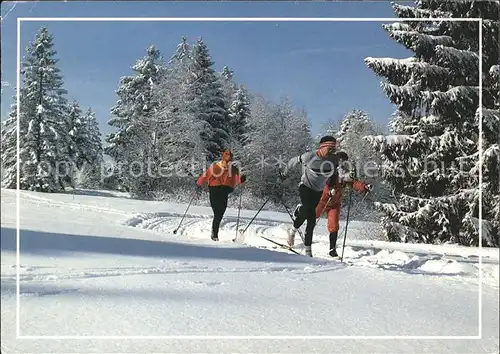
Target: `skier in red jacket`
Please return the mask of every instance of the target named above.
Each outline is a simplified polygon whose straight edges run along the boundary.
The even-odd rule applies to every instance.
[[[231,150],[228,149],[223,152],[221,160],[212,164],[197,180],[197,185],[200,187],[208,183],[210,204],[214,214],[212,225],[211,239],[215,241],[219,240],[218,235],[221,222],[227,208],[229,194],[233,192],[236,186],[246,182],[246,175],[240,175],[240,171],[236,166],[232,164],[233,160],[233,154]]]
[[[316,219],[320,218],[323,212],[325,212],[327,216],[327,228],[329,232],[329,239],[330,243],[329,254],[332,257],[338,257],[336,250],[336,245],[339,228],[339,220],[341,205],[342,194],[345,187],[347,186],[352,188],[358,192],[364,192],[371,191],[374,187],[370,184],[361,182],[350,177],[348,173],[341,173],[347,169],[343,168],[339,168],[332,177],[327,181],[327,185],[324,187],[322,196],[316,208]],[[339,160],[340,166],[348,160],[348,156],[345,152],[341,151],[336,154]],[[339,169],[342,171],[339,174]]]

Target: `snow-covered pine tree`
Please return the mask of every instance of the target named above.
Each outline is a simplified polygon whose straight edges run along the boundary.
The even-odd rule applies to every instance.
[[[229,146],[236,151],[240,151],[246,144],[245,134],[247,131],[247,123],[250,118],[251,113],[250,108],[250,104],[247,91],[243,85],[239,85],[233,94],[229,109],[229,133],[230,139]]]
[[[158,151],[161,162],[159,173],[160,178],[155,186],[158,191],[174,194],[180,190],[184,191],[194,186],[194,177],[206,167],[204,158],[205,150],[205,143],[202,139],[202,133],[207,123],[200,120],[192,111],[190,106],[189,83],[189,74],[183,62],[173,61],[165,71],[154,94],[159,106],[153,117],[157,123],[158,135]],[[199,164],[200,160],[204,161]]]
[[[75,183],[75,179],[78,174],[78,169],[82,166],[81,149],[85,133],[82,127],[84,125],[81,107],[79,103],[74,99],[66,108],[65,127],[66,134],[64,144],[64,152],[67,157],[68,163],[64,166],[64,170],[62,178],[63,182],[70,184],[72,187],[76,187]]]
[[[222,73],[221,71],[221,75],[225,80],[229,81],[233,81],[234,71],[227,66],[224,66],[223,69]]]
[[[276,177],[274,173],[268,169],[268,164],[273,162],[270,158],[270,152],[272,149],[272,141],[267,137],[268,130],[265,128],[269,128],[273,125],[274,119],[274,108],[269,101],[261,95],[254,95],[250,102],[251,118],[248,122],[248,130],[244,136],[247,143],[243,151],[244,151],[241,161],[246,171],[251,177],[247,182],[245,189],[258,198],[265,197],[266,193],[266,187],[273,187],[276,183]]]
[[[219,80],[221,87],[222,93],[224,98],[225,106],[228,110],[229,117],[227,130],[229,135],[228,139],[228,143],[231,148],[235,148],[234,144],[235,140],[233,136],[233,132],[235,129],[233,123],[237,121],[231,118],[231,114],[234,115],[235,113],[234,109],[236,109],[238,103],[234,102],[237,100],[236,93],[238,89],[238,85],[234,81],[234,71],[227,66],[224,66],[222,72],[218,74]],[[233,111],[231,111],[231,107],[233,107]]]
[[[82,117],[82,123],[79,130],[79,144],[77,145],[80,152],[78,164],[78,177],[77,181],[79,187],[95,189],[101,187],[104,168],[103,149],[99,127],[99,126],[94,113],[91,108],[88,108],[86,113]]]
[[[62,189],[62,176],[64,168],[68,162],[65,143],[66,92],[63,86],[63,79],[59,69],[56,65],[58,61],[55,57],[57,53],[54,49],[53,37],[46,27],[41,27],[34,41],[28,46],[26,55],[22,63],[21,75],[23,76],[23,86],[20,90],[20,123],[20,188],[45,192],[53,192]],[[16,104],[14,109],[5,123],[2,138],[6,148],[2,150],[2,166],[7,172],[2,184],[8,188],[15,187],[16,162],[15,158],[17,139]]]
[[[67,129],[69,137],[68,152],[69,159],[73,162],[77,170],[83,165],[84,159],[83,154],[83,150],[86,138],[85,122],[84,122],[82,110],[79,103],[75,100],[70,104],[69,111],[67,122]]]
[[[91,107],[89,107],[84,117],[87,129],[87,138],[86,143],[88,148],[84,149],[87,161],[97,161],[102,160],[103,148],[100,129],[97,121],[95,115]]]
[[[366,136],[376,135],[378,132],[374,122],[369,116],[367,112],[357,109],[353,109],[346,114],[342,119],[338,130],[335,134],[339,148],[346,151],[350,158],[350,164],[355,168],[360,178],[373,178],[376,172],[376,166],[381,162],[377,153],[373,151],[369,143],[362,139]]]
[[[382,86],[391,101],[398,106],[391,124],[391,135],[368,137],[369,141],[383,154],[385,178],[393,187],[398,200],[394,203],[379,203],[380,209],[386,213],[383,223],[388,239],[398,241],[414,241],[431,243],[446,242],[456,242],[467,245],[478,245],[478,235],[473,226],[473,216],[477,214],[477,192],[478,180],[469,173],[473,163],[471,157],[477,152],[478,128],[473,116],[478,107],[478,26],[474,23],[442,21],[417,22],[410,21],[383,26],[391,37],[414,52],[415,56],[407,59],[367,58],[366,63],[378,75],[387,79]],[[415,7],[393,4],[394,10],[399,17],[480,17],[494,19],[499,16],[487,2],[473,1],[423,1],[417,2]],[[493,41],[486,32],[485,48]]]
[[[482,146],[483,154],[482,158],[483,164],[483,176],[482,191],[483,205],[482,210],[486,228],[482,236],[487,245],[495,247],[500,247],[500,64],[491,66],[489,73],[489,78],[487,85],[491,88],[491,92],[493,97],[492,104],[488,105],[491,108],[484,108],[482,112],[483,118],[483,126]],[[478,226],[483,228],[483,225]],[[479,113],[477,117],[479,120]]]
[[[379,175],[379,168],[382,161],[378,153],[372,149],[369,143],[363,139],[366,136],[372,136],[380,133],[375,123],[369,116],[367,112],[359,109],[353,109],[346,114],[340,121],[339,128],[334,134],[337,139],[339,149],[345,151],[349,157],[349,168],[355,170],[358,178],[374,185],[375,189],[369,199],[362,203],[363,195],[356,193],[352,195],[352,204],[357,206],[351,212],[353,217],[366,217],[374,211],[373,208],[372,200],[387,200],[391,194],[390,189],[383,183],[382,179]],[[343,207],[347,207],[346,203],[344,203]]]
[[[236,83],[234,79],[234,71],[227,66],[224,66],[222,71],[219,76],[222,88],[225,104],[228,109],[228,123],[227,127],[228,135],[228,146],[230,147],[237,158],[242,153],[242,149],[245,143],[244,134],[246,130],[246,122],[250,114],[248,93],[245,87],[241,84]]]
[[[186,36],[182,36],[182,40],[177,46],[175,52],[172,56],[169,61],[169,64],[178,64],[183,63],[188,64],[191,59],[191,54],[192,50],[191,47],[187,41],[187,37]]]
[[[15,102],[11,108],[11,112],[6,120],[2,122],[1,137],[1,155],[2,187],[12,189],[17,188],[17,170],[18,166],[17,151],[17,105]],[[26,119],[20,121],[20,136],[21,138],[27,129],[26,124]],[[25,150],[20,150],[20,156],[26,156]]]
[[[153,173],[148,173],[148,167],[154,167],[158,149],[156,120],[154,116],[159,104],[155,99],[154,91],[159,82],[164,66],[161,54],[154,46],[149,46],[146,56],[138,60],[132,68],[135,75],[122,77],[117,92],[119,99],[115,106],[110,110],[114,117],[108,121],[108,124],[119,130],[106,136],[106,141],[109,145],[105,147],[105,153],[114,159],[122,170],[122,175],[132,194],[138,196],[144,196],[150,189],[150,185],[154,179]]]
[[[327,135],[336,136],[336,135],[339,130],[340,120],[336,120],[332,118],[329,118],[329,119],[323,122],[320,131],[315,137],[315,138],[318,142],[323,136]]]
[[[220,159],[222,151],[229,146],[229,138],[227,129],[228,123],[228,108],[225,103],[224,97],[220,82],[213,67],[214,63],[211,58],[208,48],[201,37],[193,44],[192,59],[189,66],[189,76],[187,92],[191,112],[197,119],[205,124],[202,134],[202,138],[205,142],[207,161],[210,162]]]
[[[219,75],[219,77],[226,105],[227,108],[232,104],[236,90],[238,89],[237,85],[234,81],[234,71],[227,66],[224,66],[222,71]]]
[[[492,39],[500,37],[500,23],[497,17],[496,21],[486,19],[483,23],[485,29],[483,35],[486,40],[483,50],[484,59],[483,66],[485,71],[489,68],[488,72],[484,75],[483,89],[482,127],[483,131],[481,138],[482,166],[477,162],[471,172],[478,177],[480,166],[482,167],[482,217],[483,223],[479,224],[478,219],[474,214],[473,218],[476,222],[477,228],[482,228],[483,244],[499,248],[500,244],[500,73],[499,42]],[[476,121],[479,126],[480,112],[479,108],[476,112]],[[500,12],[497,2],[497,16]]]

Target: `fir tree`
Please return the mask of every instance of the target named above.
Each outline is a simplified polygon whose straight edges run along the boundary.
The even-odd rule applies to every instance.
[[[123,170],[123,177],[138,196],[149,189],[146,173],[149,164],[155,159],[158,140],[156,122],[154,116],[158,108],[158,104],[154,91],[158,84],[163,73],[164,67],[160,52],[152,45],[147,50],[147,55],[137,61],[133,68],[135,75],[123,77],[120,81],[120,86],[117,92],[119,100],[111,110],[113,117],[108,124],[119,130],[107,136],[106,141],[109,145],[105,149],[105,153],[113,158]]]
[[[86,138],[86,128],[82,113],[81,107],[77,101],[73,101],[70,106],[68,118],[68,127],[67,127],[70,140],[68,146],[68,155],[70,159],[78,169],[83,165],[84,159],[84,147]]]
[[[173,64],[188,63],[191,59],[191,51],[192,51],[191,47],[187,41],[187,37],[186,36],[182,36],[182,40],[177,46],[175,52],[172,56],[169,61],[169,64]]]
[[[381,160],[378,153],[373,150],[368,142],[363,139],[367,136],[371,136],[380,133],[374,121],[369,117],[368,113],[359,109],[353,109],[346,114],[340,121],[339,128],[332,131],[333,135],[337,138],[337,144],[339,149],[345,151],[349,157],[348,165],[351,170],[355,171],[356,177],[364,181],[371,183],[375,187],[369,199],[380,201],[389,199],[391,195],[390,189],[382,180],[379,175],[379,171]],[[351,211],[353,217],[362,217],[366,218],[369,213],[374,211],[371,203],[361,203],[362,200],[366,200],[365,196],[355,192],[352,196],[352,203],[357,207]],[[343,207],[347,207],[347,203],[344,203]]]
[[[202,160],[205,152],[205,143],[202,139],[202,133],[205,126],[192,111],[189,90],[189,74],[182,63],[176,62],[171,64],[162,77],[159,85],[154,94],[158,103],[158,109],[153,118],[157,121],[158,135],[159,156],[163,165],[159,171],[162,176],[155,187],[163,191],[174,192],[173,188],[185,188],[187,179],[183,176],[194,177],[193,173],[201,173],[205,165],[196,166],[197,171],[193,171],[192,165]],[[167,166],[170,170],[164,171]]]
[[[89,188],[97,188],[101,186],[102,182],[102,173],[104,168],[103,149],[98,122],[96,121],[95,114],[90,107],[82,117],[82,123],[80,133],[81,142],[78,146],[80,151],[80,158],[78,182],[80,187]]]
[[[227,66],[224,66],[222,71],[219,76],[222,88],[225,104],[228,109],[228,122],[227,129],[229,137],[229,146],[233,149],[236,154],[239,154],[245,143],[244,135],[246,131],[246,122],[250,114],[249,99],[247,91],[243,85],[238,85],[234,80],[234,71]]]
[[[406,59],[385,59],[366,58],[367,65],[378,75],[387,79],[382,86],[391,101],[398,106],[391,124],[391,135],[370,138],[371,143],[383,154],[385,178],[394,188],[397,198],[396,204],[381,203],[379,208],[387,214],[382,223],[390,240],[398,240],[428,242],[457,242],[468,245],[478,244],[478,234],[472,219],[477,215],[478,195],[477,191],[478,179],[471,175],[478,144],[478,123],[473,119],[479,103],[478,80],[478,25],[468,22],[433,21],[426,22],[403,22],[384,26],[391,37],[415,53],[414,57]],[[393,5],[398,17],[480,17],[498,21],[498,6],[487,2],[465,1],[418,1],[416,7]],[[499,57],[493,53],[499,47],[490,45],[492,32],[488,33],[485,26],[485,59],[490,63]]]
[[[358,109],[354,109],[346,114],[341,121],[339,129],[335,134],[339,148],[346,151],[350,157],[349,161],[358,172],[359,178],[374,177],[371,173],[377,171],[371,171],[378,163],[378,154],[375,153],[367,142],[362,139],[366,136],[369,136],[377,134],[375,125],[366,112]]]
[[[12,189],[17,187],[17,171],[18,167],[17,150],[17,104],[14,103],[8,118],[2,122],[1,138],[2,144],[1,143],[2,183],[2,187]],[[21,124],[20,135],[26,132],[26,128]],[[25,123],[25,120],[21,120],[21,122]],[[25,155],[25,151],[20,155]]]
[[[86,125],[87,136],[86,143],[86,147],[84,150],[84,154],[88,162],[97,161],[102,160],[103,148],[101,138],[101,134],[98,123],[96,119],[95,114],[92,110],[92,108],[89,108],[84,116],[84,120]]]
[[[221,74],[221,77],[225,80],[229,82],[232,82],[234,74],[234,71],[227,66],[225,66],[224,65],[223,70]]]
[[[482,141],[482,166],[478,162],[471,172],[477,176],[481,167],[483,175],[482,186],[482,219],[483,223],[479,224],[478,219],[474,216],[477,228],[482,228],[482,234],[484,242],[487,246],[500,247],[500,101],[500,65],[492,65],[483,84],[486,88],[487,94],[491,94],[491,101],[487,102],[483,101],[482,118],[482,123],[483,133],[481,137]],[[476,119],[479,125],[480,114],[479,115],[479,108],[476,114]]]
[[[219,75],[219,80],[221,84],[221,88],[223,93],[225,106],[230,108],[236,98],[235,95],[238,89],[238,85],[234,81],[234,71],[227,66],[223,66],[223,71]]]
[[[27,49],[27,54],[22,63],[23,86],[20,90],[20,132],[20,188],[45,192],[59,191],[63,186],[61,180],[65,173],[64,167],[68,162],[68,157],[65,153],[67,140],[65,131],[66,105],[65,91],[63,87],[63,79],[56,65],[58,61],[54,56],[58,53],[54,50],[53,37],[49,33],[46,27],[42,27],[37,34],[34,42],[30,43]],[[2,133],[6,146],[2,151],[2,164],[7,172],[2,184],[6,187],[11,188],[15,187],[15,174],[17,167],[14,163],[15,150],[12,149],[17,143],[16,104],[5,124]]]
[[[198,120],[204,124],[204,128],[202,134],[202,138],[205,143],[206,155],[209,162],[220,159],[221,153],[224,149],[228,147],[229,139],[227,130],[228,118],[228,113],[220,83],[213,67],[213,63],[207,47],[200,37],[193,47],[192,56],[192,60],[189,66],[188,96],[191,112]]]
[[[240,149],[244,147],[246,143],[245,134],[247,131],[247,123],[250,118],[250,105],[247,93],[244,87],[240,86],[233,94],[233,98],[229,107],[229,124],[230,146],[237,149]]]

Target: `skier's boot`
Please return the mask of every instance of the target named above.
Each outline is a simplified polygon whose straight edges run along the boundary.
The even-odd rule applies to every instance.
[[[338,231],[334,231],[329,234],[330,248],[329,255],[332,257],[338,257],[338,255],[336,251],[336,245],[338,233]]]
[[[292,228],[288,230],[288,236],[287,243],[289,247],[293,247],[294,245],[295,235],[297,231],[298,230],[294,227],[292,227]]]
[[[306,256],[311,257],[312,257],[312,250],[311,246],[305,246],[305,250]]]
[[[339,257],[337,252],[336,249],[330,249],[329,254],[332,258],[337,258]]]
[[[211,238],[213,241],[219,241],[217,233],[213,230],[212,229]]]

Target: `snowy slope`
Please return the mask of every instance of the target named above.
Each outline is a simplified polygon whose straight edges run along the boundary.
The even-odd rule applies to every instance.
[[[166,336],[354,336],[478,336],[478,250],[454,246],[393,245],[374,239],[376,226],[361,223],[350,225],[344,263],[326,259],[326,232],[324,220],[318,227],[313,250],[317,257],[312,259],[291,254],[260,238],[261,234],[283,242],[290,217],[286,214],[264,211],[247,231],[244,246],[229,241],[234,236],[236,210],[228,210],[222,226],[221,242],[215,244],[208,237],[211,214],[210,208],[193,207],[176,235],[172,234],[185,210],[185,205],[138,201],[121,196],[99,195],[42,194],[27,192],[21,193],[20,328],[21,336],[95,336],[91,339],[16,339],[16,206],[15,191],[2,190],[1,273],[2,286],[1,329],[2,353],[31,352],[307,352],[468,352],[489,353],[498,352],[498,250],[483,250],[482,339],[436,339],[432,340],[376,339],[295,339],[289,340],[265,338],[199,339],[195,338],[171,339],[159,338]],[[153,339],[105,339],[98,336],[158,336]],[[253,217],[255,211],[242,211],[241,228]]]

